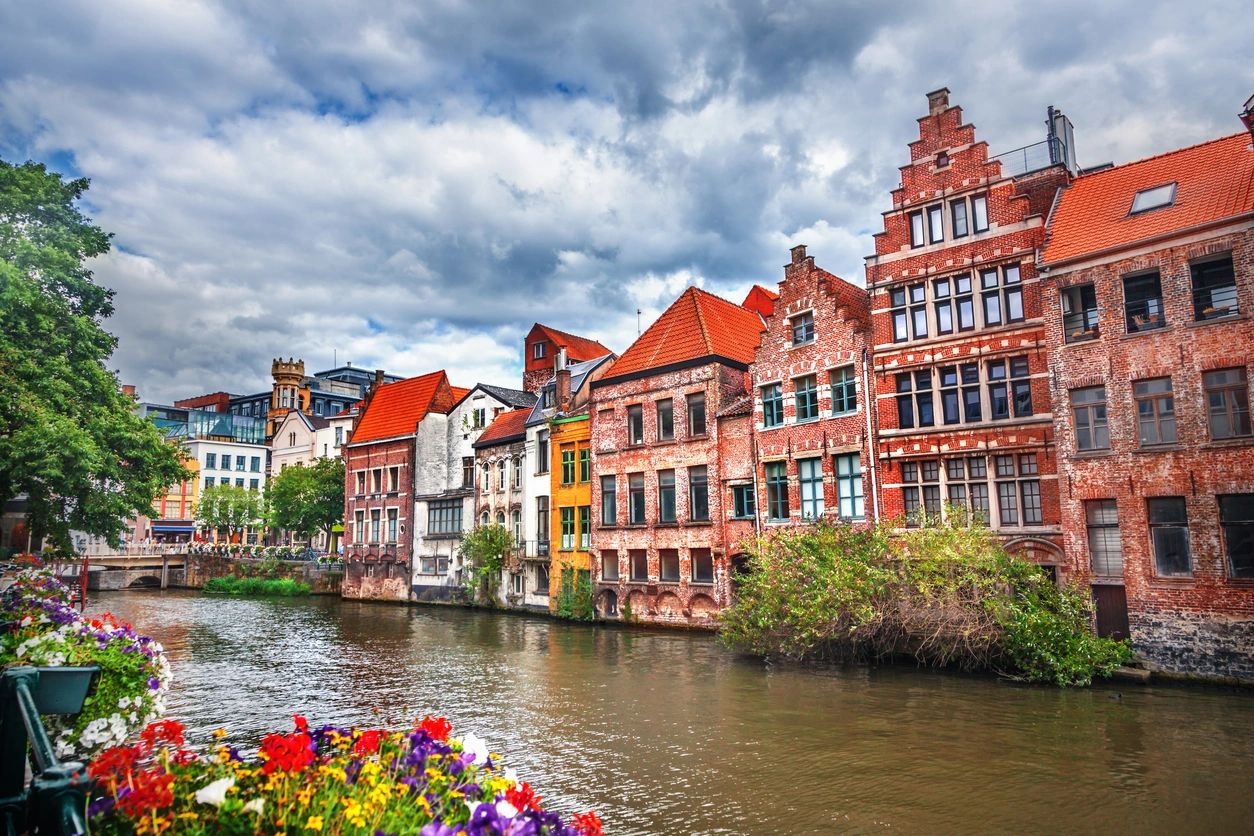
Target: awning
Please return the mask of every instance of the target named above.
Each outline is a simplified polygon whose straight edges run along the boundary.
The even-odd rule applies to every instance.
[[[331,527],[331,533],[342,534],[344,531],[344,526],[341,524],[336,524]]]
[[[192,532],[194,529],[194,523],[164,523],[158,524],[154,523],[151,527],[152,531],[157,532]]]

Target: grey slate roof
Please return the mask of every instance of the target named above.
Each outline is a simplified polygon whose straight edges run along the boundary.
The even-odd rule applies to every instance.
[[[508,405],[514,408],[525,408],[532,407],[536,402],[536,396],[524,390],[520,390],[479,383],[474,388],[482,390]]]

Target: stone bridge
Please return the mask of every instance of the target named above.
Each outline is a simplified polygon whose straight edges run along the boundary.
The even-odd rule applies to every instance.
[[[180,553],[129,553],[99,554],[88,557],[88,590],[117,590],[131,588],[164,588],[183,585],[186,569],[187,555]],[[68,584],[79,583],[82,563],[65,564],[59,571],[62,580]]]

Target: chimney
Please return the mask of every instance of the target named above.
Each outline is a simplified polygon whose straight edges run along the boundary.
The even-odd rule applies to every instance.
[[[1245,103],[1243,112],[1238,116],[1251,135],[1251,139],[1254,140],[1254,94]]]
[[[566,347],[562,346],[558,348],[555,358],[555,370],[559,371],[567,368],[567,351]]]
[[[556,403],[559,411],[564,412],[569,410],[571,403],[571,371],[567,368],[563,367],[558,370],[556,374]]]
[[[805,261],[807,248],[805,244],[793,246],[790,250],[792,263],[797,265]]]
[[[376,388],[384,384],[385,371],[381,369],[376,369],[375,372],[373,387]]]
[[[942,86],[942,88],[928,93],[929,115],[934,116],[946,110],[949,106],[949,89]]]
[[[137,398],[137,393],[136,386],[131,384],[123,384],[121,388],[123,394],[133,398]]]

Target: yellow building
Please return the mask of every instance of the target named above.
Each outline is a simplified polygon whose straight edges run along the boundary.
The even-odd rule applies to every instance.
[[[564,585],[574,586],[587,584],[590,592],[591,486],[591,455],[589,414],[559,417],[551,422],[550,445],[551,464],[550,565],[550,610],[559,610]]]

